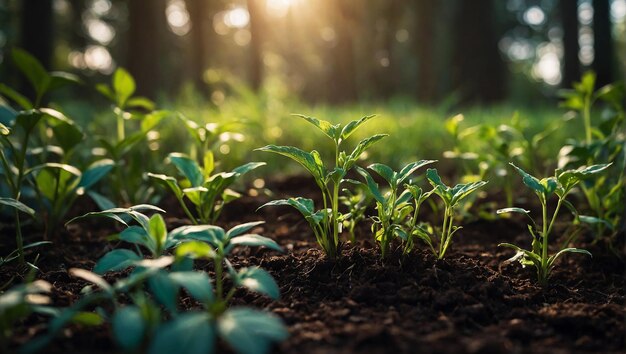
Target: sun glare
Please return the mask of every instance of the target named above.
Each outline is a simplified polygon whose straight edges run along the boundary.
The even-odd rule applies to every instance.
[[[294,6],[303,0],[268,0],[266,4],[266,9],[267,13],[273,16],[278,17],[282,17],[286,16],[290,8]]]

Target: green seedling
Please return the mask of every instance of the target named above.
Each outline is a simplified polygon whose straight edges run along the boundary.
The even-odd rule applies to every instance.
[[[119,202],[126,204],[133,204],[140,200],[142,201],[149,200],[153,193],[152,187],[140,178],[128,178],[128,176],[141,176],[146,169],[148,163],[155,163],[152,158],[136,148],[139,143],[145,142],[147,135],[156,128],[163,119],[172,113],[161,110],[155,110],[155,104],[145,97],[134,96],[136,85],[133,77],[124,68],[118,68],[113,74],[111,85],[99,84],[95,88],[112,103],[116,121],[117,140],[113,141],[109,138],[102,138],[98,139],[102,148],[106,151],[107,156],[116,162],[115,172],[112,176],[111,187]],[[139,121],[132,134],[127,134],[128,126],[133,121]],[[110,202],[106,204],[116,204]]]
[[[624,172],[626,168],[626,136],[624,132],[625,112],[623,104],[624,96],[624,84],[610,84],[595,91],[595,74],[588,72],[582,78],[580,82],[574,83],[574,89],[561,91],[564,100],[562,106],[576,112],[582,117],[584,124],[585,137],[583,141],[572,141],[560,150],[559,168],[575,168],[579,166],[602,163],[613,163],[615,167],[595,179],[583,181],[580,186],[594,217],[601,220],[593,225],[596,236],[595,242],[605,239],[609,247],[613,247],[616,236],[626,227],[624,223],[624,201],[626,194],[624,184]],[[604,107],[599,117],[592,116],[593,110],[597,106]]]
[[[528,227],[532,237],[532,245],[529,251],[509,243],[503,243],[498,246],[513,248],[517,251],[516,255],[508,261],[519,260],[523,266],[532,265],[536,267],[539,284],[546,286],[551,272],[557,259],[565,253],[580,253],[592,256],[589,252],[583,249],[568,247],[563,247],[555,254],[549,256],[549,238],[561,207],[564,205],[577,215],[576,210],[572,204],[564,198],[581,182],[607,169],[611,164],[595,165],[580,169],[563,171],[558,169],[555,172],[555,176],[541,179],[532,176],[511,163],[511,164],[522,177],[523,183],[537,195],[542,207],[542,222],[539,226],[530,216],[530,211],[516,207],[497,210],[498,214],[515,212],[526,215],[531,221]],[[548,200],[554,193],[558,197],[557,204],[550,218],[548,207]]]
[[[452,239],[453,235],[463,227],[453,225],[455,217],[455,209],[459,206],[463,199],[467,197],[487,183],[486,181],[481,181],[464,184],[458,184],[453,187],[445,185],[438,174],[436,169],[428,169],[426,175],[430,183],[434,188],[432,192],[440,197],[444,204],[444,208],[443,223],[440,232],[441,232],[438,250],[435,250],[432,246],[432,239],[430,241],[431,248],[433,252],[439,259],[443,259]],[[430,234],[425,234],[428,238],[433,238]]]
[[[393,239],[399,236],[404,242],[415,236],[423,235],[417,231],[417,217],[421,204],[430,194],[424,196],[421,189],[407,181],[416,170],[422,167],[435,162],[434,160],[422,160],[407,165],[398,172],[383,164],[373,164],[367,167],[374,171],[386,181],[389,187],[389,191],[383,194],[369,173],[358,166],[357,171],[366,179],[366,185],[376,202],[377,216],[372,218],[374,222],[373,226],[374,237],[380,248],[382,258],[386,257]],[[400,189],[404,183],[404,189]]]
[[[2,110],[0,125],[0,142],[2,146],[0,150],[1,173],[10,193],[9,197],[17,201],[21,201],[24,190],[30,185],[38,186],[30,173],[32,167],[29,155],[35,148],[39,148],[44,162],[50,148],[42,142],[49,140],[47,133],[51,131],[62,153],[69,153],[76,144],[82,140],[83,135],[79,128],[68,118],[59,111],[49,108],[41,107],[46,94],[65,85],[78,82],[77,78],[71,74],[56,72],[48,73],[36,59],[25,51],[16,48],[12,52],[13,61],[20,71],[27,78],[35,93],[35,99],[32,101],[4,84],[0,84],[0,94],[16,103],[22,109],[16,112],[1,99],[0,106]],[[15,209],[16,239],[19,263],[25,265],[19,208]],[[33,146],[29,145],[39,134],[39,141]]]
[[[312,200],[304,198],[291,198],[269,202],[262,206],[281,205],[288,205],[294,207],[304,216],[314,233],[317,241],[329,258],[336,259],[340,252],[340,245],[339,236],[341,232],[342,223],[345,218],[339,211],[339,191],[346,175],[354,166],[363,153],[374,144],[388,135],[384,134],[377,134],[360,141],[354,150],[349,154],[342,150],[342,143],[356,131],[361,125],[375,116],[366,116],[358,120],[352,121],[344,126],[331,124],[330,122],[306,116],[298,115],[320,130],[333,141],[334,149],[334,166],[330,168],[325,167],[320,154],[315,150],[307,152],[295,147],[269,145],[256,150],[270,152],[288,157],[302,165],[313,177],[322,194],[323,208],[316,211]]]
[[[366,210],[373,201],[373,197],[369,191],[359,183],[355,186],[356,191],[354,192],[346,188],[342,189],[343,195],[339,196],[341,204],[347,208],[348,212],[344,217],[343,226],[349,232],[349,238],[352,243],[356,243],[356,227],[361,221],[365,219],[365,214]]]
[[[148,176],[158,181],[168,188],[173,192],[189,219],[195,224],[213,224],[217,220],[225,205],[239,198],[240,194],[229,188],[234,183],[245,174],[259,167],[264,166],[265,162],[251,162],[238,167],[229,172],[222,172],[213,174],[215,165],[212,152],[208,151],[204,156],[202,168],[197,162],[186,155],[179,153],[173,153],[169,155],[168,159],[185,178],[179,183],[176,178],[166,175],[149,173]],[[187,198],[195,207],[195,215],[191,212],[185,202]]]

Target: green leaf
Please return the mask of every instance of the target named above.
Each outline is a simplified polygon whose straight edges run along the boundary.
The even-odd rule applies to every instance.
[[[18,114],[15,119],[15,126],[22,128],[25,133],[30,133],[37,124],[42,119],[43,115],[40,111],[36,110],[30,110],[26,111],[22,111],[18,112]]]
[[[591,253],[588,251],[583,249],[573,248],[565,248],[548,258],[548,267],[551,268],[554,264],[555,261],[562,255],[566,253],[576,253],[585,254],[591,257],[593,257]]]
[[[169,274],[169,278],[174,282],[187,290],[189,294],[197,300],[205,304],[211,304],[214,300],[213,288],[209,277],[205,272],[187,271],[185,272],[173,272]]]
[[[358,128],[363,124],[372,118],[376,116],[374,115],[370,115],[362,117],[358,120],[354,120],[345,125],[341,132],[341,140],[345,140]]]
[[[331,139],[335,141],[339,140],[340,136],[339,125],[333,125],[329,122],[324,120],[320,120],[316,118],[303,115],[299,114],[293,114],[296,116],[304,119],[315,126]]]
[[[523,183],[538,193],[546,194],[546,191],[544,187],[538,179],[534,177],[527,173],[523,170],[512,163],[508,164],[515,168],[522,177],[523,179]]]
[[[266,163],[264,162],[250,162],[236,168],[231,171],[239,175],[243,175],[259,167],[266,165]]]
[[[276,342],[284,340],[288,337],[288,333],[281,320],[274,315],[264,312],[247,308],[234,308],[227,311],[218,319],[217,328],[220,335],[237,353],[244,354],[263,354],[267,352],[272,342]]]
[[[80,84],[81,82],[80,78],[73,74],[65,72],[56,71],[50,73],[50,80],[48,86],[48,91],[52,91],[61,87],[73,84]]]
[[[153,295],[169,312],[176,313],[177,311],[178,285],[171,279],[166,271],[160,271],[148,278],[148,284]]]
[[[171,161],[184,177],[188,179],[193,187],[197,187],[202,186],[204,180],[204,176],[201,170],[196,161],[183,154],[179,153],[171,153],[167,158]]]
[[[379,203],[383,204],[385,203],[385,199],[383,195],[381,193],[377,185],[369,173],[365,170],[358,166],[356,166],[356,171],[360,174],[365,178],[367,186],[369,190],[372,195]]]
[[[238,286],[244,287],[252,291],[266,295],[273,299],[278,299],[280,295],[279,287],[273,277],[266,271],[258,267],[251,267],[247,268],[243,268],[238,271],[236,278],[234,281]]]
[[[273,240],[256,234],[246,234],[242,235],[233,237],[230,241],[230,245],[237,246],[263,246],[277,251],[282,252],[282,248]]]
[[[170,188],[170,190],[174,193],[177,198],[178,199],[182,198],[183,194],[183,192],[179,186],[177,180],[173,177],[162,174],[147,173],[147,176],[156,180],[162,184],[163,185]]]
[[[34,108],[32,102],[27,98],[19,93],[8,86],[4,84],[0,83],[0,94],[12,100],[20,106],[24,110],[29,110]]]
[[[71,323],[87,326],[98,326],[104,324],[104,319],[99,314],[91,312],[85,312],[81,311],[76,313],[71,319]]]
[[[136,306],[130,305],[117,310],[113,315],[111,321],[114,339],[123,350],[128,351],[136,350],[141,344],[145,336],[146,330],[146,320],[143,318],[141,309]]]
[[[397,174],[397,184],[401,184],[402,183],[414,172],[418,169],[429,164],[431,164],[437,162],[437,160],[419,160],[421,161],[411,163],[407,165],[403,168]]]
[[[21,202],[12,198],[10,198],[0,197],[0,204],[9,206],[14,208],[18,210],[31,216],[35,216],[35,210],[27,206]]]
[[[216,247],[223,245],[225,238],[225,233],[223,229],[217,226],[209,225],[190,225],[188,226],[183,226],[175,229],[170,232],[170,238],[177,241],[188,240],[195,240],[207,242],[213,246]]]
[[[49,85],[50,77],[46,70],[36,58],[24,50],[15,47],[12,52],[13,61],[21,72],[25,75],[35,90],[38,96],[42,96],[46,91]]]
[[[116,98],[115,95],[112,90],[108,85],[104,84],[96,84],[95,89],[107,98],[112,102],[116,102]]]
[[[378,174],[385,179],[390,186],[396,186],[398,183],[396,176],[397,174],[388,166],[380,163],[376,163],[368,166],[368,168],[374,171]]]
[[[115,164],[113,160],[109,159],[103,159],[95,162],[90,165],[83,173],[81,177],[80,181],[78,185],[79,188],[89,189],[91,187],[109,173]]]
[[[226,237],[227,239],[231,239],[233,237],[238,236],[244,233],[257,226],[266,223],[263,221],[253,221],[255,222],[250,222],[238,225],[232,228],[226,233]]]
[[[305,198],[297,197],[298,198],[293,198],[276,200],[266,203],[258,208],[257,210],[267,206],[291,206],[295,208],[305,217],[310,216],[315,212],[314,208],[314,204],[313,200]]]
[[[116,101],[117,105],[121,108],[125,107],[127,101],[132,95],[135,91],[136,87],[135,82],[133,78],[128,71],[120,67],[114,72],[112,82],[112,87],[116,97]]]
[[[4,124],[0,123],[0,135],[5,136],[9,135],[10,133],[10,129],[6,126]]]
[[[376,143],[382,139],[388,136],[387,134],[377,134],[367,138],[360,141],[356,147],[351,153],[343,167],[347,171],[351,169],[355,162],[359,159],[363,152]]]
[[[109,271],[115,271],[122,270],[132,265],[136,261],[143,259],[134,252],[130,250],[124,249],[116,249],[106,254],[101,258],[98,261],[94,267],[93,272],[97,274],[103,274]]]
[[[215,329],[213,325],[209,314],[204,312],[187,312],[176,317],[172,320],[160,326],[155,333],[154,338],[149,348],[149,354],[169,354],[173,353],[188,354],[210,354],[214,352],[215,346]]]
[[[130,226],[122,231],[119,235],[119,239],[123,241],[135,244],[142,245],[149,249],[153,253],[155,253],[157,248],[156,241],[149,236],[146,230],[141,227],[137,226]]]
[[[602,224],[606,226],[607,228],[612,230],[614,229],[613,225],[609,222],[607,220],[591,216],[584,215],[580,215],[579,214],[578,219],[582,222],[590,224]]]
[[[134,97],[129,99],[126,103],[126,106],[130,108],[139,108],[143,109],[147,111],[153,111],[155,108],[155,103],[145,97]]]
[[[255,149],[255,151],[261,151],[270,152],[282,155],[288,157],[302,165],[305,169],[310,172],[319,184],[324,178],[324,171],[320,169],[313,154],[304,151],[298,148],[289,146],[284,146],[268,145],[261,148]]]
[[[214,258],[216,254],[214,250],[207,243],[199,241],[190,241],[179,244],[176,249],[176,255],[178,258],[185,257],[189,257],[193,259],[202,258],[210,259]]]
[[[516,207],[510,207],[508,208],[499,209],[495,212],[498,214],[509,213],[519,213],[527,215],[531,212],[522,208]]]
[[[167,230],[165,222],[161,214],[154,214],[149,220],[149,234],[151,238],[155,240],[156,246],[157,256],[159,256],[163,249],[167,238]]]

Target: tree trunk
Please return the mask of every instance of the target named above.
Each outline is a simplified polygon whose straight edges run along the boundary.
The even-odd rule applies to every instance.
[[[354,58],[354,47],[351,30],[354,25],[354,21],[349,4],[342,3],[342,1],[336,1],[332,0],[328,2],[333,6],[333,24],[336,34],[336,45],[333,49],[333,67],[331,76],[329,79],[329,101],[336,103],[353,101],[357,99],[356,76]]]
[[[494,9],[491,0],[476,0],[472,1],[461,0],[457,2],[456,14],[453,28],[455,29],[455,40],[453,44],[453,85],[460,95],[461,103],[489,103],[501,100],[505,97],[505,89],[504,74],[505,68],[498,49],[498,37],[495,27]]]
[[[165,16],[165,6],[166,4],[164,0],[133,0],[128,2],[129,16],[128,55],[128,60],[127,65],[130,72],[135,78],[137,86],[137,94],[143,95],[148,97],[154,99],[159,88],[163,89],[162,77],[163,79],[161,64],[165,58],[161,49],[166,36],[165,30],[167,27]]]
[[[50,70],[53,51],[53,15],[52,0],[22,0],[21,13],[22,20],[21,27],[21,47],[38,59],[46,69]]]
[[[597,88],[611,83],[614,79],[613,61],[614,57],[613,43],[611,31],[610,4],[610,0],[593,0],[593,22],[594,44],[594,60],[592,66],[597,75]]]
[[[424,0],[415,2],[415,15],[416,21],[414,29],[414,35],[412,40],[414,52],[418,63],[417,97],[420,102],[433,103],[437,98],[436,74],[435,52],[436,30],[434,21],[439,2],[438,0]]]
[[[572,87],[573,82],[580,80],[580,62],[578,57],[580,48],[578,37],[579,28],[578,15],[578,5],[576,1],[566,0],[560,0],[560,10],[563,33],[563,43],[564,49],[562,75],[562,87],[568,88]]]
[[[263,79],[263,67],[264,67],[262,54],[264,21],[264,10],[263,6],[264,2],[260,0],[247,0],[247,6],[250,17],[250,29],[251,33],[250,50],[250,83],[251,87],[254,91],[258,91],[261,88]]]

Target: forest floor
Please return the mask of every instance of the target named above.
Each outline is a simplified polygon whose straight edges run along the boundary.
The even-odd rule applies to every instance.
[[[257,265],[269,271],[275,278],[281,290],[281,299],[274,301],[239,289],[234,304],[265,308],[280,316],[288,327],[291,336],[272,351],[280,353],[608,353],[626,353],[625,263],[612,253],[582,240],[583,246],[593,253],[593,258],[578,254],[566,255],[559,261],[548,286],[544,288],[537,285],[534,269],[504,262],[513,255],[512,250],[497,247],[497,243],[506,242],[527,246],[530,238],[523,220],[513,219],[477,220],[465,222],[444,259],[439,261],[423,247],[405,257],[398,250],[382,261],[378,249],[371,238],[368,225],[364,225],[358,230],[356,243],[344,243],[341,258],[335,262],[327,260],[316,243],[308,225],[295,210],[279,207],[255,209],[270,199],[266,196],[243,198],[227,206],[219,225],[226,227],[253,220],[265,220],[258,233],[276,240],[285,250],[284,254],[257,248],[237,250],[231,260],[235,267]],[[91,269],[97,259],[115,247],[124,246],[106,241],[106,236],[119,231],[114,224],[100,218],[72,225],[63,235],[63,242],[57,242],[41,252],[39,279],[47,280],[53,285],[52,298],[54,306],[68,306],[77,300],[85,283],[69,276],[68,268]],[[109,326],[82,328],[72,324],[53,342],[46,352],[95,353],[116,352]],[[277,192],[277,196],[316,196],[309,179],[293,178],[268,183],[268,188]],[[33,314],[14,330],[13,349],[45,331],[47,318]],[[165,218],[170,228],[187,224],[177,205],[166,200],[164,205],[168,213]],[[0,275],[0,281],[6,281],[12,273],[8,266]],[[194,306],[192,301],[183,298],[181,308]],[[77,210],[78,214],[92,210]]]

